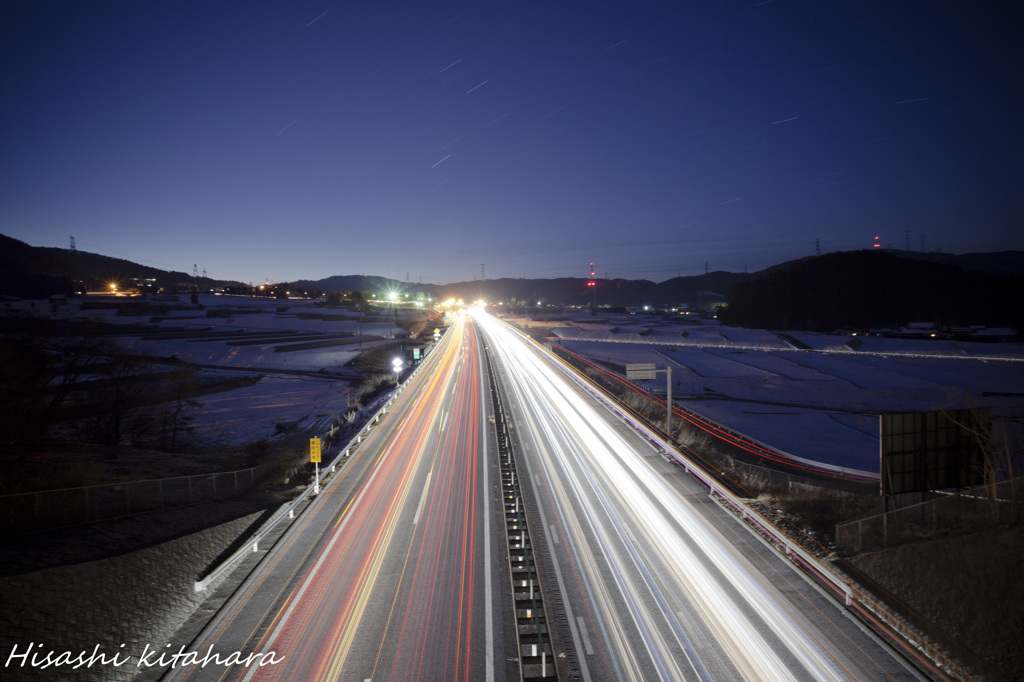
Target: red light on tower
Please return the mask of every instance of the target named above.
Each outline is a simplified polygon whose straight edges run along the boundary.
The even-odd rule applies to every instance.
[[[873,248],[880,248],[880,237],[875,235],[874,240]]]
[[[588,289],[592,292],[591,309],[593,311],[596,307],[596,285],[594,269],[594,264],[592,261],[590,264],[590,278],[587,282]]]

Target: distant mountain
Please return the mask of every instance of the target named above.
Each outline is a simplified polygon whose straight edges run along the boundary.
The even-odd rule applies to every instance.
[[[332,291],[368,291],[376,295],[383,295],[387,292],[411,293],[420,292],[435,298],[440,287],[431,284],[421,285],[414,285],[385,277],[361,275],[335,275],[330,277],[318,280],[300,280],[290,283],[296,286],[317,289],[327,292]]]
[[[501,279],[451,284],[440,288],[443,298],[498,300],[509,301],[514,298],[519,304],[528,306],[548,303],[586,307],[594,303],[599,306],[628,307],[646,305],[659,308],[668,307],[708,305],[725,300],[727,292],[734,282],[747,280],[751,275],[718,271],[704,275],[673,278],[657,284],[648,280],[568,278],[548,279]],[[591,280],[595,286],[587,286]]]
[[[720,316],[726,324],[754,328],[829,331],[839,328],[869,329],[876,328],[898,328],[913,322],[929,322],[948,327],[980,325],[1021,329],[1024,322],[1024,279],[1021,275],[1022,252],[927,257],[906,252],[867,250],[826,254],[781,265],[762,272],[749,281],[738,283],[730,290],[728,309]]]
[[[77,291],[104,291],[112,281],[123,287],[133,286],[136,281],[151,281],[158,286],[171,287],[183,284],[204,287],[243,286],[236,282],[227,282],[192,276],[182,272],[166,271],[125,260],[76,250],[47,247],[36,247],[0,234],[0,293],[26,298],[42,298],[55,294],[69,295]]]
[[[996,252],[958,254],[949,254],[941,252],[921,252],[893,249],[868,249],[864,252],[884,253],[908,260],[916,260],[939,264],[952,265],[966,272],[982,272],[1017,278],[1024,278],[1024,251],[1017,250]],[[804,258],[771,266],[755,274],[759,276],[764,274],[791,267],[793,264],[813,260],[822,256],[809,256]]]
[[[524,306],[546,304],[587,306],[593,302],[600,306],[627,307],[649,305],[655,308],[685,306],[705,308],[729,300],[734,286],[835,254],[826,254],[783,263],[755,273],[734,273],[718,271],[696,276],[676,277],[657,284],[648,280],[594,279],[595,287],[589,287],[587,278],[530,279],[522,278],[509,278],[463,282],[444,285],[414,284],[386,278],[355,275],[337,276],[315,281],[301,281],[294,284],[325,290],[366,290],[376,293],[388,291],[406,292],[414,296],[418,291],[433,298],[496,301],[515,301]],[[882,253],[894,258],[892,267],[906,269],[916,262],[947,265],[965,273],[986,273],[1012,278],[1024,279],[1024,251],[966,254],[922,253],[886,250]]]
[[[539,302],[561,305],[630,307],[648,305],[655,308],[680,306],[701,307],[728,301],[733,324],[774,328],[815,328],[828,330],[846,326],[888,326],[906,321],[962,319],[967,323],[994,325],[1021,318],[1020,282],[1024,282],[1024,251],[964,254],[924,253],[893,250],[873,250],[827,254],[800,259],[748,274],[717,271],[701,275],[674,278],[661,282],[596,278],[591,288],[587,278],[530,279],[510,278],[464,282],[446,285],[414,284],[377,276],[338,275],[319,280],[300,280],[291,284],[325,291],[370,291],[377,295],[393,291],[442,299],[505,301],[532,307]],[[235,287],[247,291],[247,285],[192,276],[186,273],[165,271],[124,260],[68,249],[35,247],[0,234],[0,293],[22,297],[41,297],[80,290],[103,290],[110,281],[153,280],[163,286]]]
[[[544,304],[588,306],[595,301],[597,305],[622,307],[648,305],[655,307],[709,304],[724,301],[732,283],[749,279],[752,275],[717,271],[704,275],[674,278],[661,283],[644,280],[606,279],[594,278],[595,287],[588,287],[589,278],[528,279],[522,278],[508,278],[463,282],[444,285],[414,284],[381,277],[357,275],[340,275],[318,280],[303,280],[292,283],[297,286],[315,288],[325,291],[341,291],[364,290],[381,296],[385,292],[394,291],[415,296],[417,292],[440,300],[459,299],[469,302],[477,300],[515,302],[525,306]]]
[[[891,250],[888,252],[904,258],[915,259],[940,264],[949,264],[954,265],[966,272],[980,272],[996,274],[1009,277],[1024,278],[1024,251],[1009,251],[985,253],[953,254],[947,254],[940,252],[919,252],[896,250]]]

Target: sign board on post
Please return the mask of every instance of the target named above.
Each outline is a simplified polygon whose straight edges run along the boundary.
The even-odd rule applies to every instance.
[[[655,363],[633,363],[631,364],[626,364],[626,379],[633,381],[638,381],[651,380],[655,379],[656,375]]]
[[[318,438],[310,438],[310,463],[317,463],[321,462],[321,440]]]
[[[655,363],[632,363],[626,365],[626,376],[627,380],[638,381],[654,380],[658,372],[664,372],[666,376],[666,412],[665,433],[672,437],[672,430],[671,426],[673,405],[672,392],[671,365],[667,366],[664,370],[657,370]]]
[[[990,407],[916,413],[880,415],[880,470],[881,494],[885,497],[955,488],[965,488],[983,483],[984,453],[981,447],[979,435],[983,437],[991,433],[992,412]]]

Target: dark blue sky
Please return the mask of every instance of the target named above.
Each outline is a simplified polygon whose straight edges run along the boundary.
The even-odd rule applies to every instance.
[[[789,1],[507,3],[486,9],[481,3],[295,2],[133,2],[6,2],[0,12],[0,136],[0,232],[38,246],[67,246],[74,234],[78,248],[165,268],[245,281],[284,281],[358,273],[437,283],[486,278],[584,276],[591,260],[600,276],[661,280],[711,270],[752,271],[813,253],[868,248],[877,233],[885,246],[933,249],[956,253],[1024,248],[1024,118],[1021,41],[1009,3]]]

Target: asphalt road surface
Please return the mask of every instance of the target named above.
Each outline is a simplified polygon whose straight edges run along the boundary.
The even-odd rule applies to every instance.
[[[498,550],[505,541],[496,515],[498,473],[492,466],[493,430],[488,421],[489,390],[481,370],[481,352],[474,327],[460,320],[450,329],[389,412],[348,463],[281,540],[187,651],[241,652],[250,665],[197,665],[190,660],[170,671],[164,679],[323,680],[504,680],[505,676],[506,619],[511,618],[508,572],[502,573]]]

